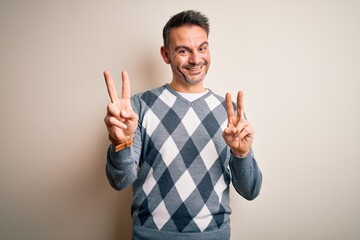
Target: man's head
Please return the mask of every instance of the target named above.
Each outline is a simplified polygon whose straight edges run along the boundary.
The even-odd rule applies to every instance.
[[[205,15],[200,12],[192,10],[186,10],[188,11],[183,11],[171,17],[166,24],[163,29],[163,42],[165,47],[169,47],[168,46],[170,39],[170,33],[171,29],[185,25],[196,25],[202,28],[203,28],[207,35],[208,37],[210,29],[209,24],[209,20]]]
[[[165,62],[170,65],[173,73],[173,78],[171,86],[179,90],[189,91],[190,89],[195,92],[203,90],[202,81],[204,80],[210,65],[210,55],[208,39],[209,29],[208,19],[202,13],[191,10],[179,13],[174,16],[168,21],[163,30],[164,42],[164,46],[161,47],[161,54]]]

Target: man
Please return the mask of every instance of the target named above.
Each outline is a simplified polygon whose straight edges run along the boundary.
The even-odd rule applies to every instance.
[[[169,20],[163,30],[164,46],[161,47],[161,55],[164,61],[171,66],[173,77],[169,84],[130,97],[130,82],[126,72],[122,72],[122,98],[118,98],[112,78],[106,70],[104,74],[111,101],[107,108],[107,114],[104,120],[112,143],[108,149],[106,171],[111,186],[120,191],[132,183],[134,193],[131,207],[133,220],[133,239],[207,239],[230,239],[230,228],[229,187],[230,181],[241,196],[249,200],[254,199],[260,192],[262,176],[253,155],[251,147],[254,136],[254,130],[245,118],[242,92],[238,93],[236,107],[232,102],[230,94],[226,94],[226,98],[221,97],[204,87],[204,80],[210,65],[210,56],[208,39],[209,29],[208,19],[202,13],[190,10],[178,13]]]

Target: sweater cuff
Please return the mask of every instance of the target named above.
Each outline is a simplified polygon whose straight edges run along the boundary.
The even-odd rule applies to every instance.
[[[133,162],[132,157],[132,148],[130,147],[117,152],[115,151],[115,147],[112,143],[109,148],[109,153],[110,159],[109,159],[114,166],[119,169],[130,168]]]
[[[242,157],[235,156],[232,152],[231,155],[231,161],[233,165],[234,163],[237,167],[246,168],[251,164],[251,163],[253,159],[252,152],[252,150],[250,150],[248,154],[246,156]]]

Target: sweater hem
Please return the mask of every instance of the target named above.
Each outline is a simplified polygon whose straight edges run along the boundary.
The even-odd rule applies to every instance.
[[[213,231],[197,232],[188,232],[184,233],[178,232],[170,232],[147,228],[135,225],[133,227],[133,234],[132,239],[135,240],[170,240],[168,239],[175,240],[187,240],[191,239],[202,240],[230,240],[230,225],[223,226],[219,229]]]

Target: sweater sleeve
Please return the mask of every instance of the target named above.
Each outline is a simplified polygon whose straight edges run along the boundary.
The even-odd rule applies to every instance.
[[[141,127],[139,124],[135,134],[134,140],[134,144],[130,148],[126,148],[118,152],[115,152],[115,147],[111,144],[109,147],[107,152],[106,173],[109,182],[111,186],[115,189],[120,191],[124,189],[133,183],[137,178],[137,170],[140,157],[142,143],[141,142]],[[132,106],[134,110],[138,114],[139,105],[136,99],[132,98]]]
[[[256,198],[259,194],[261,188],[262,182],[262,174],[260,170],[254,157],[252,149],[249,154],[245,157],[241,158],[235,156],[231,154],[230,162],[229,163],[232,176],[232,182],[234,187],[239,194],[243,197],[248,200],[252,200]]]
[[[130,148],[124,149],[119,152],[114,152],[114,146],[110,145],[108,149],[107,156],[106,171],[107,177],[111,186],[115,189],[120,191],[124,189],[135,181],[137,177],[136,164],[131,155],[132,149]]]

